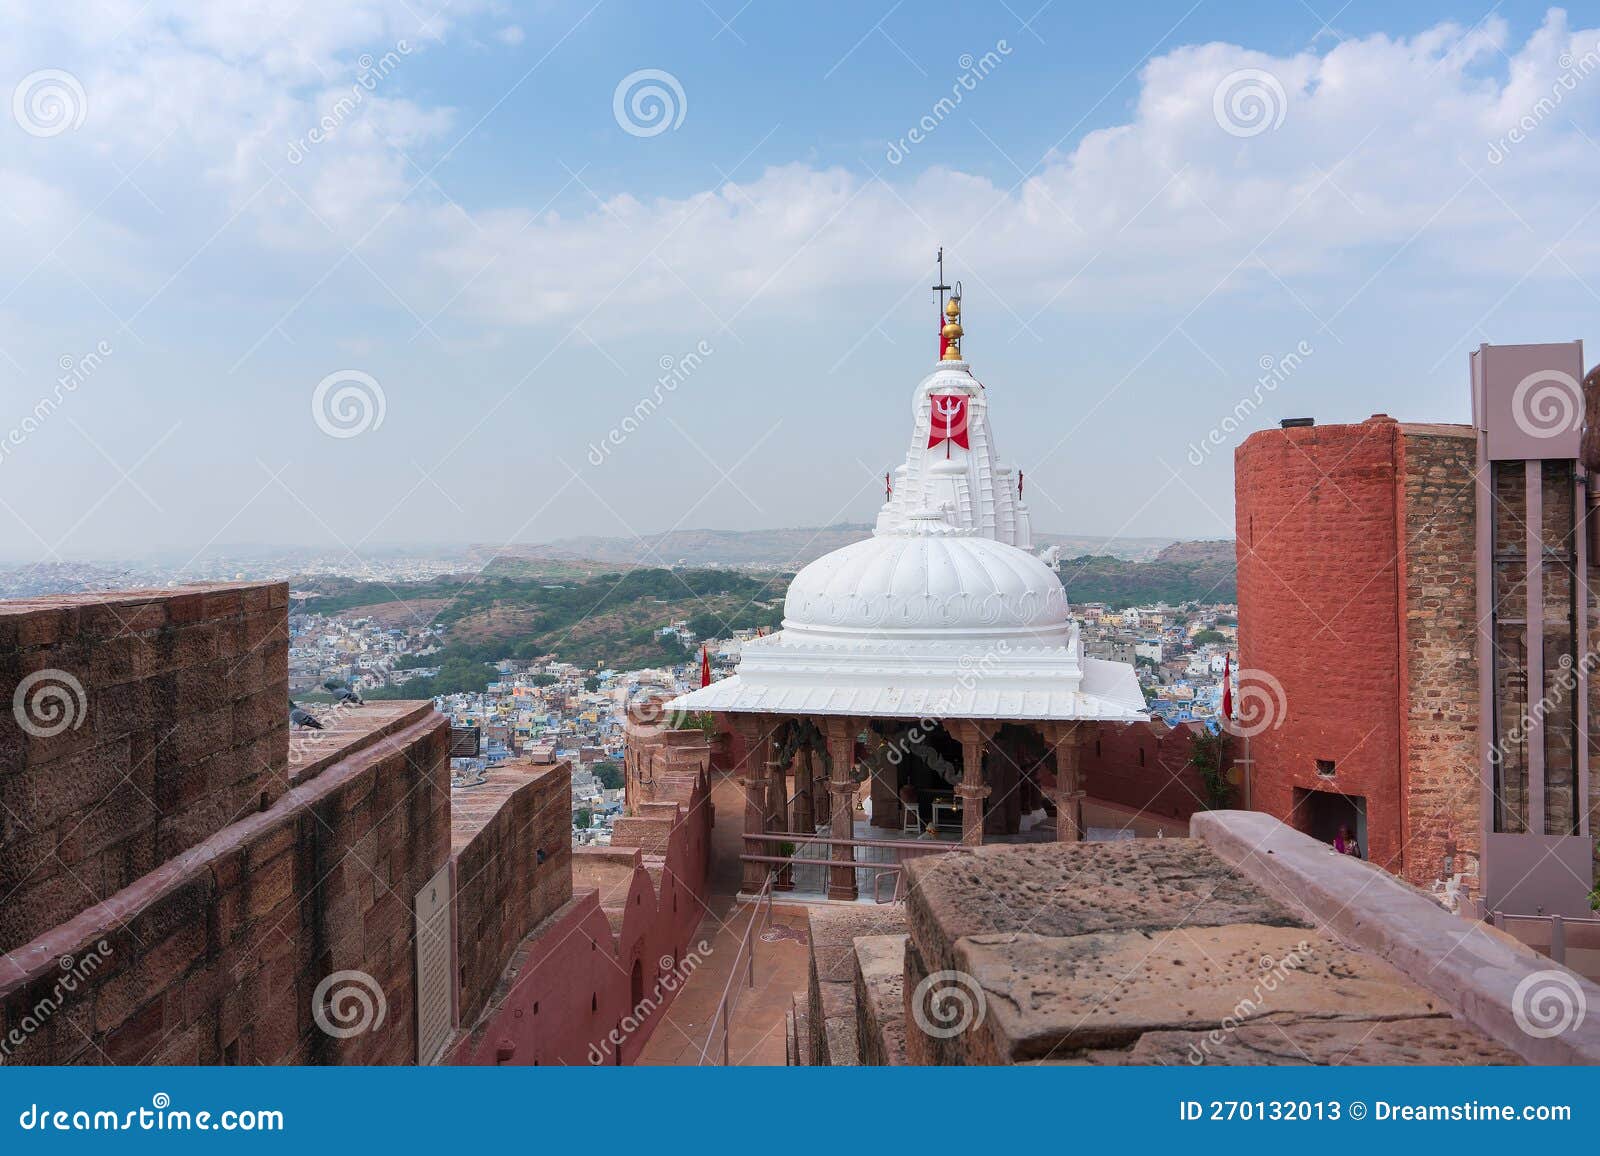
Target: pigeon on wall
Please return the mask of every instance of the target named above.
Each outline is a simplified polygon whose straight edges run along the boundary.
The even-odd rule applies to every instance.
[[[364,701],[358,692],[354,690],[346,680],[338,678],[329,678],[321,684],[323,689],[331,693],[339,704],[363,705]]]

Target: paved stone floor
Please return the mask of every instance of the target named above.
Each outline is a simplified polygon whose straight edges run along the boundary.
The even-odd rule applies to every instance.
[[[751,916],[751,906],[734,900],[740,881],[739,854],[742,846],[743,792],[731,779],[723,778],[713,783],[712,797],[718,819],[713,829],[711,895],[709,909],[694,942],[705,940],[712,947],[656,1028],[637,1063],[648,1065],[692,1065],[700,1063],[715,1014]],[[755,988],[741,987],[728,1046],[731,1065],[784,1065],[786,1016],[795,995],[805,996],[809,966],[809,917],[805,907],[774,905],[771,927],[755,937]],[[721,1064],[720,1032],[704,1058],[706,1063]]]

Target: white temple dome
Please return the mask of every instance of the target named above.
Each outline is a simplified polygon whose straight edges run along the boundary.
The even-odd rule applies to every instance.
[[[919,638],[971,641],[1002,639],[1026,645],[1066,646],[1070,636],[1069,606],[1061,582],[1042,561],[1022,549],[949,525],[939,511],[922,510],[910,514],[901,525],[830,553],[803,568],[790,585],[785,602],[784,634],[794,639]]]

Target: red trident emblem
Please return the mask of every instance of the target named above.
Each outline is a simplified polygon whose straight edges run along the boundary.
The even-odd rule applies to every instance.
[[[948,440],[963,448],[969,448],[968,429],[968,397],[963,394],[951,395],[930,395],[930,434],[928,449]]]

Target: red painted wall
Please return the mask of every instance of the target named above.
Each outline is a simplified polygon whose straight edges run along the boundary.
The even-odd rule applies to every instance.
[[[1236,518],[1240,628],[1240,726],[1257,732],[1250,740],[1254,807],[1304,830],[1307,817],[1294,811],[1295,788],[1330,790],[1366,798],[1369,859],[1398,871],[1403,840],[1400,787],[1401,675],[1398,464],[1400,425],[1381,414],[1360,424],[1261,431],[1236,450]],[[1330,778],[1317,774],[1316,759],[1333,760],[1336,774]],[[1258,705],[1268,713],[1264,721],[1249,712]]]
[[[1084,788],[1090,798],[1115,803],[1155,816],[1170,816],[1186,821],[1193,813],[1205,809],[1203,782],[1190,762],[1191,736],[1202,724],[1189,723],[1171,730],[1160,724],[1101,725],[1082,753]]]
[[[703,776],[688,804],[679,806],[671,817],[633,818],[635,825],[658,825],[664,849],[660,857],[641,853],[625,889],[608,892],[605,901],[621,929],[615,935],[600,890],[590,889],[560,908],[524,945],[519,971],[508,990],[498,993],[481,1023],[458,1043],[449,1061],[457,1064],[580,1065],[633,1063],[704,951],[696,935],[704,910],[711,810],[705,798],[709,787]],[[635,962],[639,964],[643,1002],[636,1001],[632,976]]]

